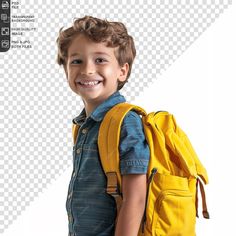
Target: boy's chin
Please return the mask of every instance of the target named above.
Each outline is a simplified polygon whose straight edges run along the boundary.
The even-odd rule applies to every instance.
[[[101,96],[102,96],[101,92],[99,91],[85,91],[87,92],[83,91],[75,91],[75,93],[81,97],[83,99],[87,100],[91,100],[99,98]]]

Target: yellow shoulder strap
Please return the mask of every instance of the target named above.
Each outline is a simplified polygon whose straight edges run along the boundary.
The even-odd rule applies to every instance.
[[[120,133],[122,122],[125,116],[129,111],[133,109],[142,115],[146,115],[146,112],[140,107],[126,103],[121,103],[116,105],[109,111],[108,111],[103,120],[100,127],[98,137],[98,143],[100,158],[104,172],[106,173],[116,173],[118,181],[118,185],[121,190],[121,178],[119,166],[119,148]]]
[[[73,142],[75,145],[77,135],[78,133],[79,126],[73,123],[72,126],[72,132],[73,138]]]

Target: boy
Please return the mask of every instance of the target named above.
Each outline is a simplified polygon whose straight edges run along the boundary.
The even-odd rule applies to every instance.
[[[73,26],[63,31],[61,29],[57,39],[58,49],[58,56],[57,61],[59,65],[63,65],[68,83],[73,92],[81,96],[85,107],[79,115],[72,121],[80,126],[75,144],[73,148],[73,170],[67,197],[66,206],[69,222],[69,236],[137,236],[144,210],[146,194],[146,175],[149,157],[149,149],[144,134],[140,117],[135,112],[131,111],[126,115],[122,124],[119,147],[120,159],[120,169],[122,176],[122,186],[123,198],[121,207],[116,223],[116,207],[115,200],[106,191],[106,177],[102,168],[99,155],[97,142],[99,127],[106,113],[115,105],[126,100],[119,92],[126,82],[130,74],[133,61],[136,53],[134,43],[132,37],[128,34],[125,26],[119,22],[110,22],[89,16],[86,16],[75,20]]]

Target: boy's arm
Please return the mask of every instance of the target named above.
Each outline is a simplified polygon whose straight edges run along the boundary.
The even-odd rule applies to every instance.
[[[146,174],[131,174],[127,175],[122,175],[122,187],[123,199],[121,208],[119,213],[118,220],[116,225],[115,236],[137,236],[140,225],[144,211],[145,206],[146,192]]]

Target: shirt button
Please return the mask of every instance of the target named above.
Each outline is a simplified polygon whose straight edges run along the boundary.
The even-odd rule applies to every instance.
[[[70,213],[68,216],[69,222],[72,222],[72,215]]]
[[[81,149],[79,147],[76,152],[78,154],[82,153],[81,152]]]
[[[82,132],[84,134],[86,134],[88,131],[88,129],[83,129]]]
[[[75,172],[74,170],[72,177],[74,178],[75,176]]]
[[[71,198],[72,196],[72,192],[70,192],[68,196],[68,198]]]

